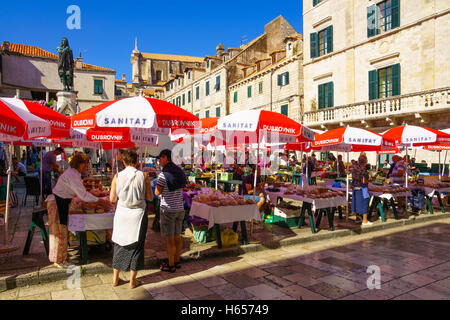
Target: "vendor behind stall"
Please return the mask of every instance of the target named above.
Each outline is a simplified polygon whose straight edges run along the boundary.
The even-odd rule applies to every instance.
[[[255,201],[261,213],[264,209],[264,206],[266,197],[264,187],[264,183],[261,178],[261,167],[254,165],[249,165],[252,169],[252,173],[244,177],[242,184],[243,188],[242,188],[244,196],[244,200],[253,199],[253,194],[255,194]],[[257,177],[256,178],[256,191],[254,190],[255,170],[257,167],[256,173]]]
[[[76,196],[86,202],[103,204],[104,200],[94,196],[90,193],[86,191],[81,178],[81,174],[86,171],[89,158],[83,153],[75,154],[70,162],[70,168],[63,173],[59,178],[53,190],[53,194],[47,198],[48,219],[49,227],[49,260],[54,263],[54,267],[59,268],[66,268],[70,265],[66,261],[67,257],[68,213],[71,200]]]

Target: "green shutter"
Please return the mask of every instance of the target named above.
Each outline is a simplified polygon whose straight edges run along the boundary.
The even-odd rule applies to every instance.
[[[192,102],[191,101],[191,91],[188,91],[188,103]]]
[[[286,72],[285,75],[285,81],[284,85],[288,85],[289,83],[289,72]]]
[[[209,118],[209,113],[210,113],[208,109],[205,113],[205,118]]]
[[[209,94],[209,81],[207,81],[205,85],[205,95],[208,96]]]
[[[185,94],[183,94],[182,97],[182,104],[184,107],[185,103]]]
[[[401,94],[400,69],[400,64],[397,64],[392,66],[392,95],[395,96],[399,95]]]
[[[333,52],[333,27],[332,25],[328,27],[327,28],[327,53],[329,53]]]
[[[220,89],[220,76],[217,76],[216,79],[216,91],[219,91]]]
[[[251,98],[252,94],[252,87],[250,86],[248,86],[248,98]]]
[[[391,9],[392,15],[391,20],[392,18],[391,27],[392,25],[392,29],[400,26],[400,0],[392,0],[391,5],[392,5]]]
[[[281,108],[281,114],[286,115],[284,116],[288,116],[288,105],[282,105]]]
[[[259,94],[262,94],[263,92],[263,82],[260,82],[259,85]]]
[[[328,102],[328,106],[326,107],[333,107],[334,105],[334,84],[333,82],[329,82],[327,85]]]
[[[313,6],[317,5],[319,0],[313,0]]]
[[[318,34],[316,33],[311,33],[310,36],[310,48],[311,58],[314,58],[318,56]]]
[[[318,101],[319,109],[324,108],[324,85],[319,85],[318,90]]]
[[[217,107],[216,110],[216,117],[220,117],[220,107]]]
[[[277,82],[278,86],[282,86],[283,85],[282,80],[282,76],[284,76],[280,74],[280,75],[277,76]]]
[[[236,90],[234,93],[234,100],[233,98],[234,103],[237,103],[238,99],[238,94]]]
[[[378,98],[378,78],[377,80],[378,75],[377,70],[371,70],[373,71],[369,71],[369,100],[373,100]]]
[[[199,87],[196,87],[196,98],[198,101],[199,97]]]
[[[375,4],[367,8],[367,33],[368,37],[376,36],[378,28],[377,23],[378,25],[377,10],[377,5]]]

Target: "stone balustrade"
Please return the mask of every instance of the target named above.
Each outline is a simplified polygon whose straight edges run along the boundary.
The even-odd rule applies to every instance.
[[[450,110],[450,87],[442,88],[381,99],[366,101],[358,103],[328,108],[305,112],[304,117],[304,124],[311,127],[342,122],[345,123],[356,121],[385,118],[408,114],[423,113]]]

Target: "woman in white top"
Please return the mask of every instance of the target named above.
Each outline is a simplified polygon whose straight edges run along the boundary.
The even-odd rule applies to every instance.
[[[85,154],[79,153],[72,158],[70,162],[70,168],[63,173],[59,178],[53,190],[53,194],[48,196],[47,201],[49,232],[49,260],[54,263],[54,267],[59,268],[65,268],[70,265],[66,263],[67,254],[68,216],[69,206],[72,199],[76,196],[86,202],[96,202],[105,203],[102,199],[96,197],[86,191],[81,178],[81,174],[86,171],[87,164],[89,159]]]
[[[130,287],[134,288],[142,284],[136,279],[138,270],[144,268],[144,251],[148,220],[146,212],[146,201],[153,201],[153,194],[149,177],[144,173],[136,169],[138,158],[137,153],[133,150],[122,152],[122,161],[126,168],[114,176],[111,187],[110,200],[117,203],[114,219],[112,240],[115,244],[114,246],[113,267],[114,271],[113,276],[113,286],[118,286],[120,281],[119,274],[120,270],[126,271],[131,270],[130,274]]]

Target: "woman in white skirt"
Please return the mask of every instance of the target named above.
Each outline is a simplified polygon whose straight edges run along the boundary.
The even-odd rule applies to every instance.
[[[138,157],[135,151],[132,150],[128,151],[124,151],[122,160],[126,168],[118,173],[113,179],[111,187],[110,200],[117,203],[114,220],[112,240],[114,244],[113,268],[114,270],[112,286],[119,286],[119,274],[120,270],[126,271],[130,270],[130,287],[134,288],[140,285],[140,282],[136,279],[138,270],[141,270],[144,266],[144,251],[148,220],[145,200],[153,201],[153,194],[149,177],[142,172],[136,169]]]

